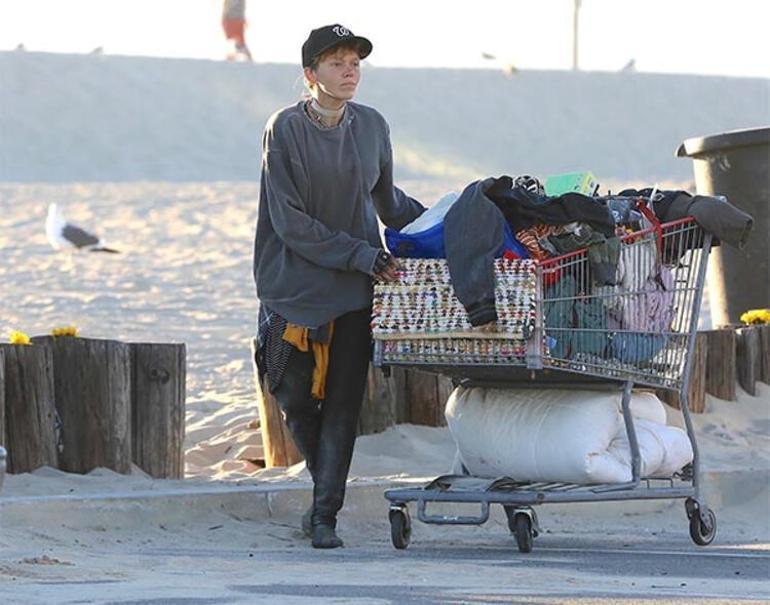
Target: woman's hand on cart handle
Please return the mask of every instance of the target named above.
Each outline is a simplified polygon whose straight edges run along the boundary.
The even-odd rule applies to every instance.
[[[394,282],[399,280],[399,271],[401,270],[401,266],[397,259],[391,254],[385,250],[381,250],[378,255],[374,268],[374,275],[378,280],[386,282]]]

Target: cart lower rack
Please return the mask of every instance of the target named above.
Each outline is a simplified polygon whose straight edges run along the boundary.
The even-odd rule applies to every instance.
[[[687,400],[690,365],[712,237],[689,218],[652,227],[623,237],[614,283],[603,283],[597,276],[598,266],[585,249],[545,261],[497,260],[495,269],[498,330],[493,334],[473,332],[449,282],[446,261],[403,259],[404,271],[399,283],[375,285],[374,313],[375,365],[405,365],[447,375],[466,385],[520,388],[622,388],[621,409],[629,445],[632,470],[631,482],[614,484],[586,485],[516,481],[507,477],[487,478],[458,475],[441,476],[423,487],[386,490],[392,541],[396,548],[407,548],[411,535],[410,502],[416,502],[418,519],[424,523],[480,525],[488,520],[490,504],[502,505],[520,551],[529,553],[540,530],[534,507],[540,504],[643,499],[684,499],[691,537],[696,544],[707,545],[715,538],[716,518],[701,496],[699,455]],[[642,479],[640,451],[630,407],[631,393],[635,384],[678,391],[687,435],[693,448],[693,462],[673,476],[661,479]],[[429,503],[479,503],[479,515],[431,515]]]

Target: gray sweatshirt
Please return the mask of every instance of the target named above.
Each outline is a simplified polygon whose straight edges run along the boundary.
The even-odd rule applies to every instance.
[[[426,208],[393,185],[392,152],[387,123],[376,110],[349,101],[339,126],[324,130],[309,118],[301,102],[275,113],[269,120],[264,131],[260,194],[254,253],[254,277],[260,302],[293,323],[312,328],[320,326],[348,312],[365,308],[371,304],[372,292],[371,274],[378,251],[383,248],[377,220],[377,215],[389,228],[400,229],[421,214]]]

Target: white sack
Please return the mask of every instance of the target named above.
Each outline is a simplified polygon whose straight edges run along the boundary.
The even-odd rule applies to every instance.
[[[667,426],[663,424],[635,417],[634,424],[641,451],[645,447],[648,451],[655,450],[660,450],[660,458],[656,465],[651,465],[651,458],[646,459],[642,451],[642,477],[669,477],[693,460],[694,455],[691,443],[685,431],[677,427]],[[609,453],[631,471],[631,465],[629,443],[625,431],[610,444]]]
[[[620,441],[611,452],[610,444],[625,437],[625,428],[620,410],[621,393],[600,391],[482,389],[458,387],[449,398],[446,408],[446,417],[463,463],[472,475],[487,477],[508,476],[521,480],[581,483],[612,483],[629,481],[631,477],[629,460],[619,455]],[[631,403],[632,415],[654,424],[665,421],[665,410],[662,403],[651,393],[633,393]],[[646,435],[640,441],[644,475],[655,473],[667,457],[659,437]]]
[[[660,424],[665,425],[667,421],[666,411],[664,405],[654,393],[645,391],[632,392],[630,408],[633,418],[643,419]],[[622,404],[621,406],[622,393],[617,393],[617,409],[622,413]]]
[[[675,473],[694,460],[694,454],[691,442],[687,434],[683,429],[676,427],[656,424],[654,428],[658,437],[664,443],[664,458],[659,468],[654,472],[652,476],[663,477],[670,477]]]

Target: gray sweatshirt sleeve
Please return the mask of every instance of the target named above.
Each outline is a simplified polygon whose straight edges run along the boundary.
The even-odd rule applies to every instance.
[[[331,230],[306,212],[302,198],[293,179],[292,162],[288,154],[279,150],[265,152],[262,177],[269,192],[267,200],[271,223],[277,236],[293,251],[311,262],[326,268],[367,273],[371,274],[378,251],[365,240],[354,238],[344,232]],[[301,166],[295,166],[297,170],[302,170]]]
[[[386,126],[387,146],[387,160],[381,168],[380,178],[372,191],[372,197],[378,215],[384,224],[392,229],[399,230],[419,217],[426,209],[420,202],[410,197],[393,183],[393,161],[389,133]]]

